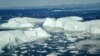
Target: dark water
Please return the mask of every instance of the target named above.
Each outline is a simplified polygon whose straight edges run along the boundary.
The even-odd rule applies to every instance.
[[[4,9],[6,10],[0,10],[0,14],[1,20],[7,20],[13,17],[28,17],[41,18],[52,17],[50,18],[54,17],[52,18],[57,18],[69,16],[79,16],[84,18],[84,20],[91,20],[96,19],[100,19],[100,10],[98,9],[8,9],[10,10]]]

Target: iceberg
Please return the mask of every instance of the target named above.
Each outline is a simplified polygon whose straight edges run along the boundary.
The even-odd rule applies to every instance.
[[[44,22],[44,19],[35,18],[25,17],[15,17],[17,18],[12,18],[8,21],[10,22],[14,21],[15,23],[15,21],[23,23],[35,23],[33,24],[38,23]]]
[[[27,17],[21,17],[23,18],[19,17],[15,17],[17,18],[12,18],[6,23],[1,24],[1,28],[2,27],[15,28],[20,28],[27,27],[25,28],[30,27],[35,27],[36,24],[40,24],[44,22],[44,19],[31,18]]]
[[[81,35],[89,33],[95,34],[99,34],[100,32],[100,28],[99,30],[100,25],[99,21],[100,23],[100,20],[98,20],[86,21],[82,22],[83,18],[81,17],[75,16],[71,16],[69,17],[65,17],[56,19],[54,18],[46,18],[43,24],[43,27],[46,31],[51,32],[55,32],[64,31],[66,35],[66,32],[68,34],[77,35]],[[74,33],[76,34],[73,34]]]
[[[16,22],[14,23],[7,23],[1,24],[1,28],[5,28],[3,29],[7,28],[10,29],[8,28],[13,29],[20,28],[18,29],[23,28],[28,28],[33,27],[35,26],[29,23],[22,23]]]
[[[6,44],[8,44],[10,36],[10,35],[9,31],[3,32],[5,31],[0,31],[0,53],[3,51],[1,50],[4,46],[5,47]]]
[[[58,28],[63,28],[63,25],[61,21],[57,20],[56,23],[56,25],[54,25]]]
[[[68,17],[64,17],[56,19],[61,22],[62,22],[63,25],[63,27],[66,22],[67,21],[75,20],[78,21],[82,21],[84,19],[82,17],[74,16],[70,16]]]
[[[72,20],[70,21],[66,21],[66,22],[64,26],[64,30],[69,31],[87,31],[88,29],[89,28],[86,26],[89,26],[85,24],[82,22]]]
[[[59,31],[58,32],[61,31],[62,31],[63,27],[62,23],[54,18],[46,18],[46,19],[43,24],[44,29],[45,29],[50,32],[54,32],[57,31],[55,32]]]
[[[43,24],[43,26],[51,27],[55,27],[56,19],[54,18],[46,18],[46,19]]]
[[[26,36],[30,36],[31,37],[32,36],[37,38],[41,38],[50,37],[52,36],[44,30],[40,27],[38,28],[36,28],[32,30],[33,29],[24,31],[24,33]]]
[[[90,29],[91,33],[92,34],[100,34],[100,27],[91,27],[91,31]]]
[[[91,34],[100,34],[100,22],[99,24],[100,20],[90,20],[92,21],[87,21],[83,23],[90,25],[86,27],[89,27],[89,30]]]
[[[89,25],[84,23],[84,22],[79,21],[75,20],[66,20],[66,22],[64,26],[64,29],[65,35],[70,36],[80,36],[88,33],[89,31]]]
[[[11,48],[9,47],[14,46],[28,42],[35,41],[35,40],[44,39],[50,37],[51,37],[51,35],[41,28],[36,28],[34,29],[28,30],[23,30],[25,31],[21,30],[5,31],[0,31],[0,37],[1,35],[0,40],[0,50],[7,45],[9,45],[7,47]]]
[[[43,26],[53,27],[62,28],[63,28],[63,27],[67,20],[68,21],[75,20],[79,21],[83,20],[83,18],[75,16],[71,16],[69,17],[65,17],[56,19],[54,18],[46,18],[46,19],[43,24]]]
[[[15,28],[28,27],[34,27],[34,25],[31,25],[33,24],[26,22],[28,23],[24,22],[14,21],[9,20],[11,21],[8,21],[8,23],[1,24],[1,27],[6,27],[11,28]]]

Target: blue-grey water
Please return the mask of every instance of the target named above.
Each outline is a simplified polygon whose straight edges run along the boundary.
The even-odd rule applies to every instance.
[[[7,20],[13,17],[28,17],[41,18],[51,17],[52,18],[57,18],[69,16],[79,16],[84,18],[84,20],[91,20],[96,19],[100,19],[100,9],[3,9],[5,10],[0,10],[0,16],[2,19],[0,20]]]

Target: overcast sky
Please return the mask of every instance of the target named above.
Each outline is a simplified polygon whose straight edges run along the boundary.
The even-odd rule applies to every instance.
[[[55,5],[68,4],[81,4],[94,3],[100,3],[100,0],[0,0],[0,7],[13,7],[26,6],[42,6],[51,5]]]

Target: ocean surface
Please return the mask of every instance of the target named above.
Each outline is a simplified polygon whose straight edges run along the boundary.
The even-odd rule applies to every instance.
[[[83,17],[85,21],[86,20],[89,20],[100,19],[100,9],[79,9],[75,8],[77,9],[73,8],[75,9],[8,9],[0,10],[0,22],[2,22],[6,20],[9,20],[10,18],[19,17],[27,17],[40,18],[46,18],[47,17],[54,18],[58,19],[57,18],[69,16],[76,16]]]

